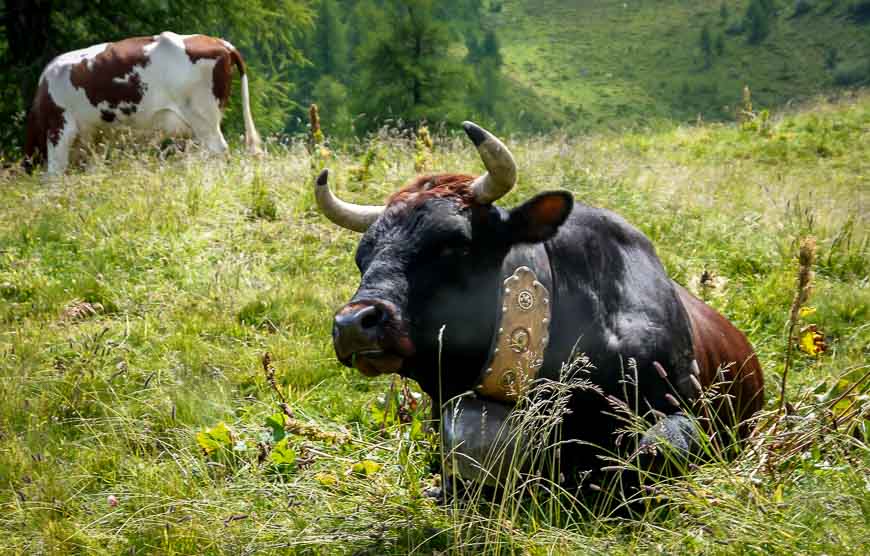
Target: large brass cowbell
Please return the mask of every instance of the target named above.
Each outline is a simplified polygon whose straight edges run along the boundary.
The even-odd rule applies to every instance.
[[[501,305],[497,320],[497,331],[488,362],[485,367],[477,391],[485,397],[503,401],[515,401],[524,391],[527,385],[537,377],[549,339],[549,328],[551,312],[549,293],[530,268],[521,266],[510,276],[504,280],[501,295]]]

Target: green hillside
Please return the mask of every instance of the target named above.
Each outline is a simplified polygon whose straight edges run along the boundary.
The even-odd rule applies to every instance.
[[[870,2],[826,0],[795,2],[767,2],[775,6],[769,18],[769,34],[755,45],[749,41],[749,29],[742,30],[749,1],[694,0],[508,0],[490,3],[490,20],[500,35],[507,74],[515,83],[536,93],[543,108],[553,120],[563,120],[570,128],[611,127],[650,122],[659,118],[696,119],[699,113],[703,119],[731,118],[745,83],[750,86],[756,106],[782,105],[840,85],[853,85],[870,80],[870,27],[865,11],[870,11]],[[712,54],[708,65],[699,40],[705,23],[709,26]],[[808,5],[807,12],[795,13],[797,4]],[[721,55],[716,42],[721,40]]]

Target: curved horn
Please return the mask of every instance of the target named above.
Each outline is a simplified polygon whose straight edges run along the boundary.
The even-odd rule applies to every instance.
[[[464,121],[463,126],[466,133],[475,145],[488,172],[479,177],[472,183],[475,199],[482,204],[489,204],[499,199],[509,192],[515,184],[517,179],[517,170],[515,160],[506,146],[496,137],[484,129],[470,121]]]
[[[321,212],[332,222],[344,228],[357,232],[364,233],[368,228],[383,212],[386,207],[378,206],[360,205],[346,202],[339,199],[330,191],[328,184],[328,169],[324,169],[317,178],[315,188],[315,198]]]

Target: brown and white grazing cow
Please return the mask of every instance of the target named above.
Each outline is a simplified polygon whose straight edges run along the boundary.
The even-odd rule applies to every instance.
[[[46,157],[48,174],[62,174],[68,165],[71,147],[76,139],[86,141],[100,128],[122,125],[136,129],[164,131],[172,135],[191,135],[210,151],[221,154],[227,150],[227,144],[221,132],[220,123],[230,95],[232,66],[236,65],[241,76],[242,101],[247,147],[252,152],[258,152],[260,140],[251,115],[248,84],[244,62],[236,47],[224,40],[202,35],[179,35],[169,31],[156,36],[129,38],[117,42],[101,44],[59,55],[43,71],[28,118],[25,151],[27,166]]]

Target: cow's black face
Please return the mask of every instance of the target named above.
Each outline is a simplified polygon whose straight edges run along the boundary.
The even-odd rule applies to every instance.
[[[514,243],[543,241],[554,235],[571,210],[573,198],[566,192],[544,193],[509,212],[495,206],[470,203],[460,195],[439,195],[436,187],[409,195],[398,195],[378,220],[368,228],[358,246],[356,262],[361,274],[360,287],[349,303],[336,312],[333,330],[334,347],[340,361],[370,376],[395,371],[417,380],[428,393],[451,396],[473,387],[487,358],[493,333],[504,257]]]

